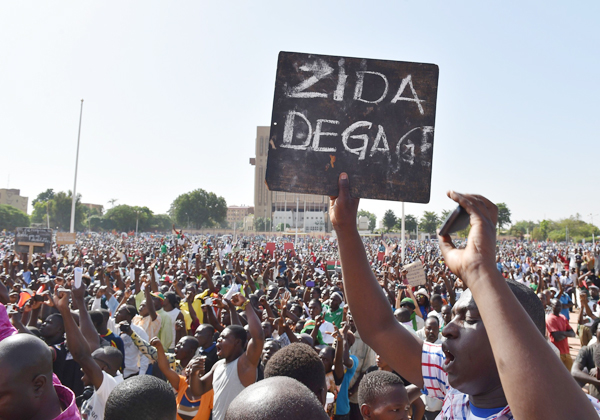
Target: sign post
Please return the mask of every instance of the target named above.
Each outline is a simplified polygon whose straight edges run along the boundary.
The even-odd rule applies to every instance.
[[[48,253],[51,252],[52,246],[52,229],[30,228],[17,228],[15,242],[15,253],[28,253],[29,262],[32,262],[32,256],[34,252]]]
[[[34,247],[43,247],[45,243],[31,242],[20,242],[19,245],[28,247],[28,263],[32,263],[32,258],[34,251]]]

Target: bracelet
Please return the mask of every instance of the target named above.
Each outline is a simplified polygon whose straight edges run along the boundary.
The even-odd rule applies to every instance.
[[[246,300],[242,305],[237,307],[237,308],[243,310],[241,311],[245,311],[247,304],[248,306],[249,300]]]

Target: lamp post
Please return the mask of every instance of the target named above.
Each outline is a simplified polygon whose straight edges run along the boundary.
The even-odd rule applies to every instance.
[[[77,196],[76,189],[77,179],[78,165],[78,161],[80,141],[81,127],[82,115],[83,105],[84,99],[81,100],[80,113],[78,136],[76,154],[76,160],[74,180],[74,184],[72,196],[71,216],[70,223],[70,233],[75,233],[75,213]],[[69,260],[71,257],[73,246],[74,245],[69,245]]]
[[[138,234],[138,230],[139,214],[140,210],[136,210],[135,213],[136,211],[136,228],[135,235],[137,238]]]

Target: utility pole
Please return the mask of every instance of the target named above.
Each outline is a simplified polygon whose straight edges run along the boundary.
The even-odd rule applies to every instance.
[[[83,105],[84,99],[81,100],[80,113],[78,136],[76,154],[76,160],[74,180],[74,185],[72,195],[71,217],[70,222],[70,233],[75,233],[75,215],[77,196],[76,189],[77,181],[78,163],[80,140],[81,129],[82,115]],[[73,246],[74,245],[69,245],[69,260],[71,257]]]

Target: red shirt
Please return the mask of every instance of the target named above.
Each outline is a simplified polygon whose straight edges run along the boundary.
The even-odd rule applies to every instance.
[[[560,341],[555,341],[555,340],[551,333],[559,331],[567,331],[571,329],[568,321],[564,315],[557,316],[553,314],[549,314],[546,318],[546,326],[549,334],[551,342],[558,348],[561,354],[569,354],[568,338],[566,338]]]

